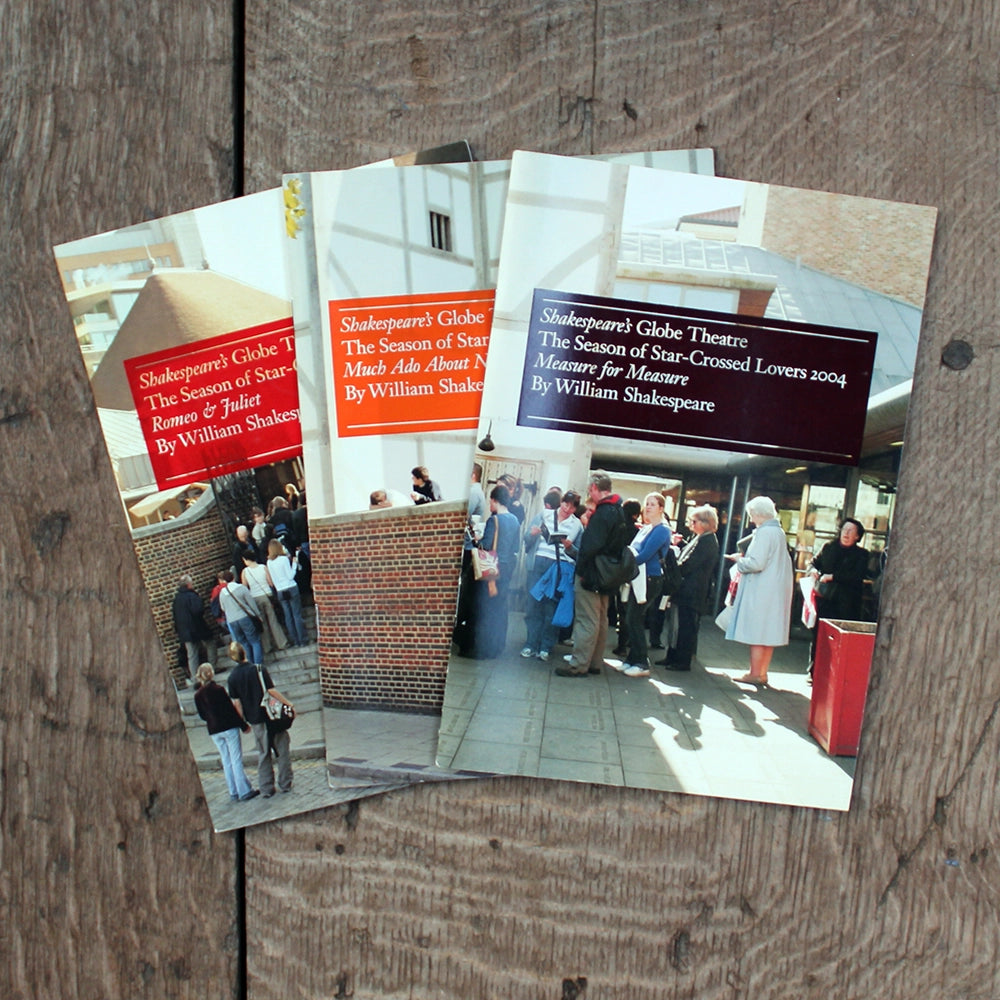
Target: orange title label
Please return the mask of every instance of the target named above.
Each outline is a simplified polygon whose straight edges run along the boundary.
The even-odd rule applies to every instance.
[[[494,291],[476,291],[398,296],[333,301],[329,303],[338,434],[343,437],[477,428],[494,303]]]

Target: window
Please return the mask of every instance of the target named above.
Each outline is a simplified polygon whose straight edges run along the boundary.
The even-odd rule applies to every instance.
[[[451,253],[452,247],[450,217],[441,213],[430,211],[430,227],[431,247]]]

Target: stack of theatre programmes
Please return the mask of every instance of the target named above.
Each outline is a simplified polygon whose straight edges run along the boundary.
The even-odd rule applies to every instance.
[[[511,170],[476,455],[488,497],[486,546],[497,551],[501,576],[472,582],[473,640],[451,653],[437,764],[466,772],[496,772],[845,810],[850,802],[855,758],[821,742],[841,682],[859,722],[869,666],[862,650],[831,680],[829,639],[803,626],[812,605],[842,633],[873,638],[936,213],[932,208],[518,151]],[[631,540],[639,573],[620,573],[623,538]]]
[[[516,152],[512,161],[473,163],[465,142],[364,169],[286,175],[282,188],[61,245],[55,253],[149,599],[215,828],[229,830],[429,779],[515,774],[844,810],[850,803],[857,738],[831,739],[841,720],[833,683],[846,685],[859,727],[892,515],[936,212],[929,208],[716,178],[709,149],[575,158]],[[849,668],[832,667],[831,627],[855,653]],[[271,717],[267,704],[294,709],[294,722]]]

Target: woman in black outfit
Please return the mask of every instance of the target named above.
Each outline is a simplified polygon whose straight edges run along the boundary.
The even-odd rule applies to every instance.
[[[852,518],[848,518],[843,521],[838,539],[826,543],[813,561],[810,571],[817,581],[817,618],[852,620],[860,620],[862,612],[863,585],[868,569],[869,552],[858,544],[866,532],[860,522]]]
[[[869,552],[858,544],[865,533],[864,525],[852,518],[846,518],[842,524],[838,539],[827,542],[813,561],[809,571],[816,581],[817,624],[813,628],[810,650],[808,676],[811,684],[816,653],[816,635],[820,618],[853,621],[860,620],[862,615],[863,588],[868,569]]]
[[[720,550],[717,537],[718,517],[716,510],[708,504],[693,508],[689,515],[688,523],[691,533],[677,560],[682,579],[681,587],[671,599],[671,603],[677,610],[677,633],[674,642],[665,658],[657,663],[672,671],[690,671],[693,657],[697,654],[700,620],[705,608],[713,576],[718,567]],[[682,537],[676,534],[675,541],[680,542]]]
[[[199,666],[196,676],[198,684],[194,697],[195,707],[200,717],[206,722],[209,733],[218,750],[231,800],[236,801],[246,801],[256,797],[260,792],[252,788],[243,766],[240,734],[250,728],[237,710],[225,689],[214,681],[214,670],[210,664],[204,663]]]

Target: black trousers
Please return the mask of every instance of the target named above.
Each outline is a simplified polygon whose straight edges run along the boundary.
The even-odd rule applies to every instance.
[[[684,604],[677,604],[678,625],[676,641],[669,654],[669,661],[673,664],[684,667],[690,667],[692,658],[697,654],[697,646],[700,615],[696,607]]]

